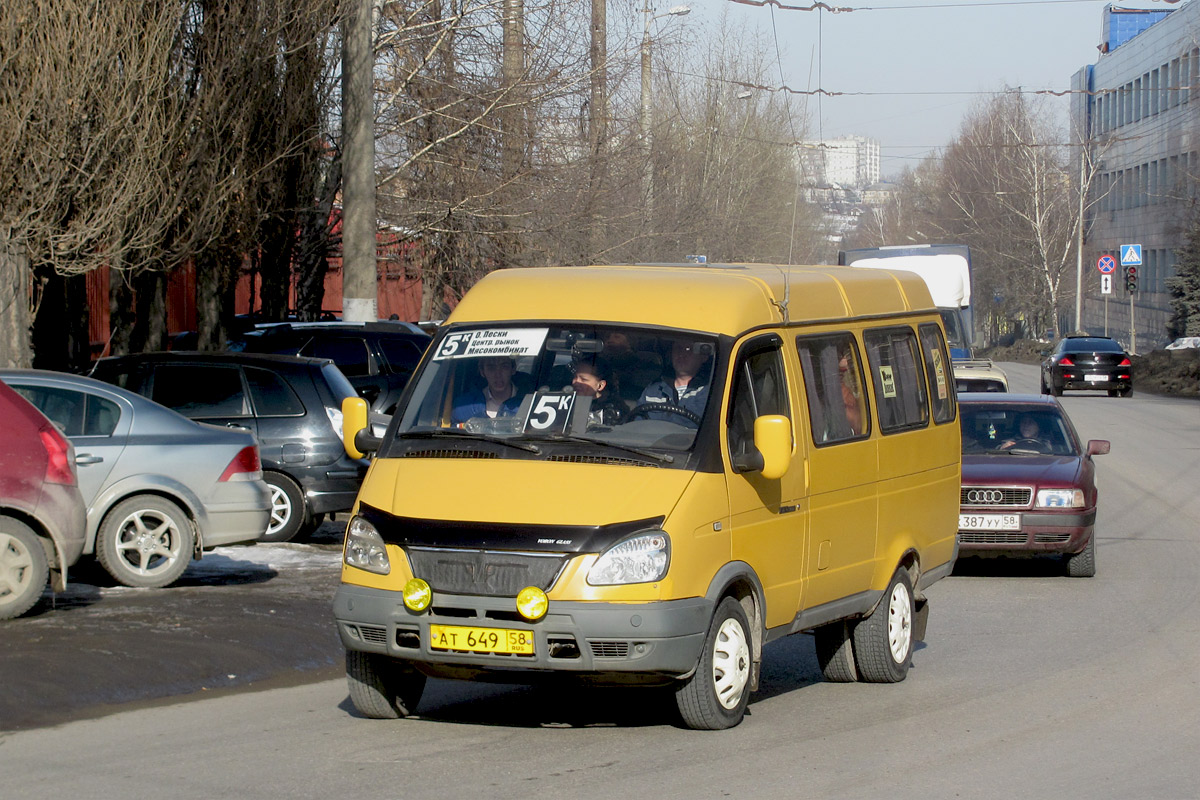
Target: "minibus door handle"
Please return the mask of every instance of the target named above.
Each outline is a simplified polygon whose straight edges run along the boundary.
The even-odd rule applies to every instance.
[[[800,506],[797,504],[795,505],[784,505],[780,507],[780,514],[790,513],[798,511]]]

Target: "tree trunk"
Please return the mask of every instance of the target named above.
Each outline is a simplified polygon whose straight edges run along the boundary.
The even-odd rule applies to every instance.
[[[168,339],[167,314],[165,292],[166,285],[165,278],[162,272],[146,270],[134,276],[133,283],[135,302],[135,318],[130,345],[133,352],[157,351],[167,349]]]
[[[27,259],[24,254],[17,251],[6,238],[0,238],[0,368],[25,368],[31,366],[32,358],[30,338],[29,281],[30,277]]]

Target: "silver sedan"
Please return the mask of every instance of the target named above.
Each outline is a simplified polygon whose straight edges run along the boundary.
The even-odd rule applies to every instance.
[[[87,509],[87,533],[83,553],[94,555],[117,582],[134,587],[161,587],[171,584],[182,575],[193,557],[218,546],[257,541],[267,529],[271,510],[271,493],[263,478],[257,442],[251,433],[198,423],[141,396],[91,378],[42,370],[0,370],[0,378],[33,404],[62,430],[75,447],[79,485]]]

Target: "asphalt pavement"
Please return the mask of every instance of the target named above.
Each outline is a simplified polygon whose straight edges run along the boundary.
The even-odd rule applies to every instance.
[[[29,615],[0,623],[0,731],[22,730],[104,715],[120,708],[318,681],[343,675],[343,653],[330,610],[339,579],[342,522],[326,523],[308,539],[295,543],[220,548],[195,561],[177,584],[163,589],[132,589],[118,585],[90,558],[71,570],[68,591],[55,595],[48,591]]]

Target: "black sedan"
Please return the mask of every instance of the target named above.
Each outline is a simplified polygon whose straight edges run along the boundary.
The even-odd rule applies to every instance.
[[[1107,390],[1109,396],[1130,397],[1133,393],[1133,370],[1130,356],[1117,341],[1107,337],[1093,336],[1067,336],[1056,343],[1040,366],[1041,393],[1061,396],[1064,390]]]
[[[1094,456],[1109,453],[1110,442],[1092,439],[1083,445],[1060,402],[1050,397],[1028,394],[965,393],[958,396],[962,434],[962,474],[958,540],[961,555],[1027,555],[1056,553],[1064,555],[1067,575],[1088,578],[1096,573],[1094,532],[1097,510]]]

